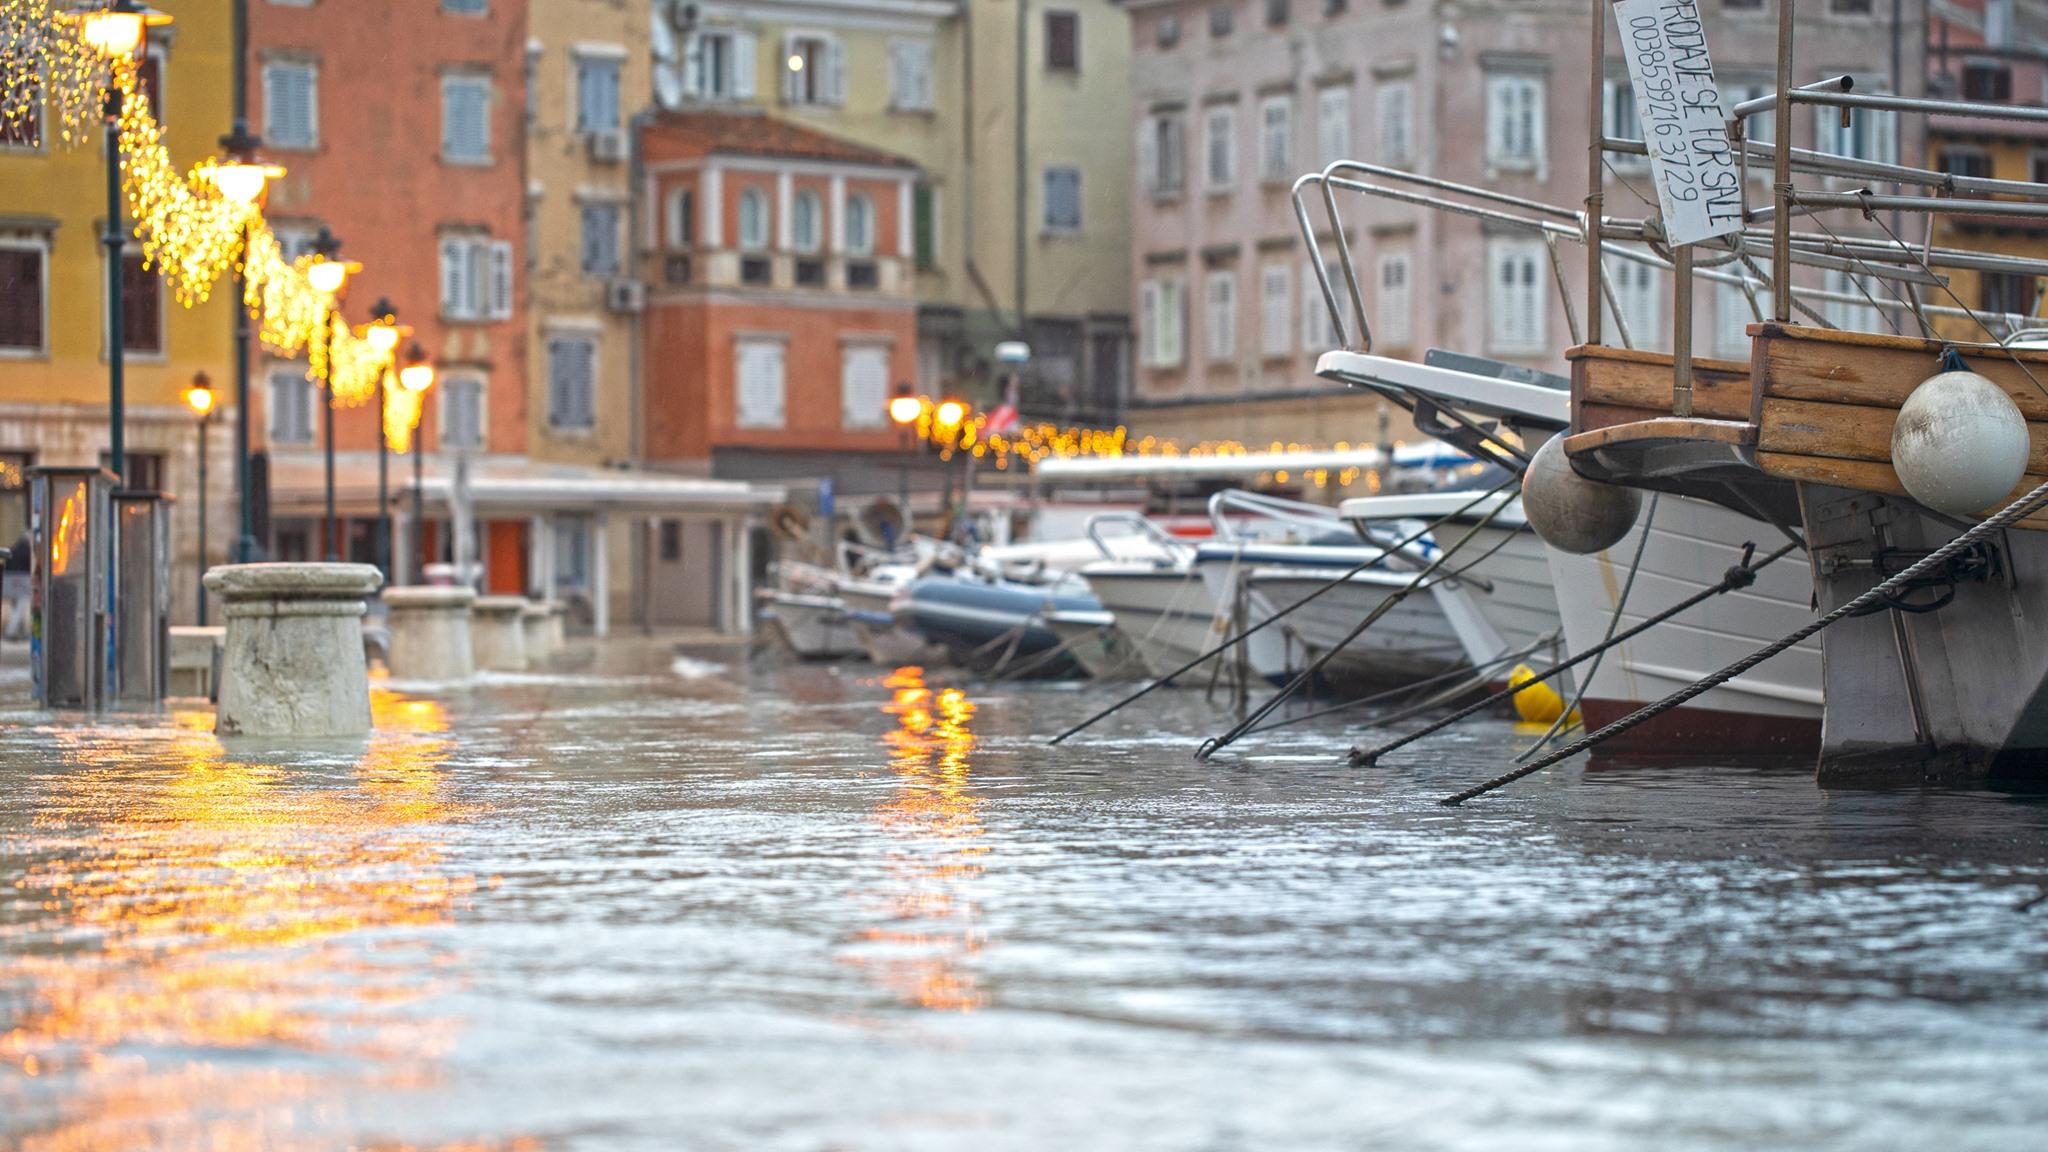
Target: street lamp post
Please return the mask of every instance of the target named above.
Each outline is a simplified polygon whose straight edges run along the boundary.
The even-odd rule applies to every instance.
[[[898,426],[904,454],[899,464],[899,500],[906,531],[914,536],[915,522],[911,510],[911,493],[909,467],[910,442],[915,424],[923,413],[924,401],[911,393],[911,384],[907,380],[898,382],[895,396],[889,401],[888,412],[890,420]]]
[[[196,555],[198,572],[196,624],[206,626],[208,614],[207,595],[204,579],[208,566],[207,551],[208,435],[216,400],[209,377],[202,371],[195,374],[191,385],[184,391],[184,401],[198,418],[197,459],[197,490],[195,494],[197,517]]]
[[[104,7],[68,13],[65,18],[76,22],[81,40],[109,63],[109,77],[103,107],[106,184],[106,219],[102,241],[106,249],[109,428],[109,455],[117,486],[125,482],[125,327],[122,262],[126,241],[123,225],[120,150],[120,124],[123,96],[121,76],[146,49],[149,28],[171,24],[172,17],[129,0],[112,0]]]
[[[412,536],[413,584],[425,584],[423,473],[424,445],[416,423],[410,445],[413,458]],[[399,387],[413,393],[424,393],[434,384],[435,370],[422,346],[416,342],[409,349],[406,366],[398,372]]]
[[[956,399],[947,399],[939,402],[934,409],[934,422],[938,429],[945,434],[949,448],[957,451],[957,435],[968,418],[970,411],[966,403]],[[953,494],[953,472],[950,462],[942,461],[942,474],[944,478],[944,496],[943,505],[947,513],[951,513]],[[946,524],[946,536],[952,537],[958,522],[957,518],[953,518]],[[963,514],[968,510],[963,506]]]
[[[308,283],[322,298],[321,330],[324,404],[324,490],[323,553],[326,561],[339,561],[336,508],[335,412],[333,349],[333,329],[338,305],[355,266],[350,262],[339,259],[340,241],[323,225],[313,244],[315,259],[307,268]]]
[[[397,345],[403,333],[396,321],[395,309],[386,298],[380,298],[374,306],[372,320],[363,333],[372,349],[385,361],[386,367],[378,372],[376,393],[378,464],[377,471],[378,494],[375,526],[374,559],[379,571],[389,583],[390,561],[390,528],[388,482],[388,445],[384,430],[387,401],[387,382]]]

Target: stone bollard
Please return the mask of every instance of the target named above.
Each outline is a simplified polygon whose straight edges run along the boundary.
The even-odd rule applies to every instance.
[[[377,590],[382,577],[373,565],[333,563],[258,563],[212,567],[204,577],[205,586],[223,602],[226,635],[215,731],[222,735],[321,737],[364,735],[373,728],[361,623],[366,607],[365,598]]]
[[[553,654],[553,646],[550,642],[548,605],[543,602],[528,601],[522,611],[521,621],[527,660],[530,666],[537,666]]]
[[[474,665],[477,670],[522,671],[528,664],[522,617],[526,602],[522,597],[497,595],[477,597],[472,606],[471,621]]]
[[[381,596],[388,610],[390,673],[395,679],[460,683],[471,679],[475,669],[470,613],[477,596],[468,587],[419,585],[388,588]]]
[[[560,652],[566,645],[566,626],[567,604],[558,600],[545,602],[548,610],[547,633],[550,652]]]

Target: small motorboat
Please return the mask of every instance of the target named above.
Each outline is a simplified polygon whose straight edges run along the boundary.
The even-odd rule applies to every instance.
[[[1064,645],[1064,639],[1048,620],[1054,613],[1098,613],[1107,618],[1101,604],[1078,579],[1063,577],[1048,583],[1027,583],[968,573],[926,576],[913,582],[898,596],[893,610],[896,622],[929,642],[941,646],[955,663],[984,675],[1027,672],[1036,677],[1076,676],[1086,668]]]
[[[857,655],[862,651],[851,626],[843,600],[833,593],[834,573],[829,569],[786,561],[773,565],[774,586],[756,591],[760,607],[758,618],[765,632],[791,654],[803,660],[837,660]]]

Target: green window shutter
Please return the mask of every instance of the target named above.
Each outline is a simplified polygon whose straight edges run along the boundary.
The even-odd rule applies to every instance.
[[[928,270],[936,266],[936,224],[933,191],[929,185],[920,184],[915,187],[913,193],[913,218],[914,260],[917,270]]]

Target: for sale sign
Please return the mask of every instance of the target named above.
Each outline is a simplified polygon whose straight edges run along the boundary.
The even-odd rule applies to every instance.
[[[1694,0],[1619,0],[1613,5],[1668,241],[1676,247],[1739,231],[1742,225],[1740,171],[1729,137],[1698,3]]]

